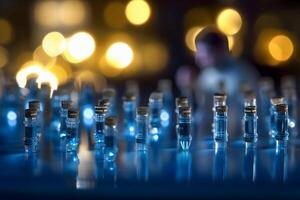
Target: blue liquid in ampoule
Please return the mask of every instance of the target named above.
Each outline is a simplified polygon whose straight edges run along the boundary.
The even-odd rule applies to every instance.
[[[136,98],[134,95],[128,94],[123,97],[123,103],[124,121],[124,126],[125,136],[128,137],[134,137],[135,135],[135,122],[136,102]]]
[[[36,110],[37,114],[36,131],[37,136],[36,134],[36,136],[39,141],[40,139],[42,134],[43,124],[43,116],[41,108],[41,104],[39,100],[32,100],[28,103],[29,105],[29,109]]]
[[[275,115],[275,111],[276,105],[284,103],[283,102],[283,98],[281,97],[275,97],[270,99],[271,106],[270,107],[270,129],[269,134],[273,139],[276,133]]]
[[[219,106],[226,106],[226,101],[227,97],[226,94],[222,93],[215,93],[213,97],[213,108],[212,108],[214,115],[214,120],[217,113],[216,112],[216,107]],[[212,124],[212,132],[215,133],[215,119]]]
[[[59,114],[60,112],[60,123],[59,132],[60,138],[64,139],[66,137],[67,133],[67,127],[66,122],[68,115],[68,109],[71,108],[72,101],[66,100],[62,101],[61,102],[60,109]]]
[[[257,140],[258,135],[257,132],[257,120],[258,118],[256,112],[256,107],[254,106],[246,106],[244,110],[243,125],[244,129],[244,141],[247,142],[256,142]]]
[[[148,107],[140,107],[137,109],[136,124],[137,131],[136,136],[136,149],[139,150],[147,150],[148,148],[148,111]]]
[[[25,152],[32,153],[37,152],[38,148],[38,139],[36,135],[37,133],[36,127],[37,125],[37,115],[36,110],[28,109],[27,109],[25,111],[25,117],[24,124],[25,128],[24,141]]]
[[[105,120],[105,135],[104,139],[105,145],[105,160],[110,161],[114,161],[116,157],[117,151],[116,134],[117,136],[117,121],[115,117],[107,117]]]
[[[214,138],[215,142],[227,142],[228,140],[227,123],[227,106],[217,106],[215,110],[214,123]]]
[[[178,122],[176,126],[178,143],[180,146],[182,150],[188,150],[190,146],[192,140],[191,129],[191,108],[189,107],[181,107],[179,110],[178,118]]]
[[[275,132],[274,137],[276,141],[277,147],[285,147],[285,146],[287,143],[289,135],[288,128],[288,108],[286,104],[279,104],[275,106],[274,120],[275,126],[274,128]]]
[[[104,147],[104,135],[105,129],[104,125],[105,121],[105,118],[107,114],[108,110],[106,107],[96,106],[95,107],[95,117],[94,115],[95,123],[94,140],[95,144],[95,148],[96,150],[103,149]]]
[[[78,150],[79,142],[79,125],[78,112],[73,110],[68,110],[68,116],[66,120],[67,131],[66,140],[66,150],[69,152],[76,151]]]
[[[161,117],[160,119],[162,107],[163,106],[162,101],[163,96],[162,93],[159,93],[155,92],[151,94],[149,100],[149,118],[150,130],[151,138],[155,139],[153,140],[158,140],[158,137],[161,133]]]

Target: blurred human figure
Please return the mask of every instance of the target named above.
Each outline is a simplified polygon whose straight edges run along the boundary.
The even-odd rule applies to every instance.
[[[195,94],[199,110],[201,114],[198,120],[200,126],[198,130],[211,132],[211,124],[213,117],[212,113],[213,99],[213,94],[223,92],[227,93],[228,117],[228,123],[229,137],[241,136],[241,118],[242,114],[241,89],[245,88],[255,90],[258,76],[257,72],[252,68],[244,63],[234,58],[230,55],[227,36],[220,32],[214,27],[205,27],[196,37],[195,42],[197,51],[195,56],[196,62],[201,71],[196,81],[195,88]]]

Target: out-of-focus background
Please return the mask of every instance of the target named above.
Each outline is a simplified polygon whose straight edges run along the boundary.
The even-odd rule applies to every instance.
[[[5,77],[16,78],[19,86],[24,87],[26,83],[26,77],[34,73],[43,74],[40,81],[49,81],[53,88],[63,84],[72,78],[95,83],[96,87],[103,88],[108,81],[115,83],[119,83],[129,79],[134,79],[147,84],[150,89],[156,86],[156,80],[163,78],[170,78],[174,80],[175,74],[178,68],[183,65],[187,65],[197,72],[199,71],[195,64],[194,57],[195,47],[194,43],[195,35],[205,26],[214,24],[228,36],[230,50],[233,56],[243,59],[251,64],[264,76],[272,76],[278,83],[281,76],[290,74],[299,76],[300,53],[298,49],[300,28],[299,22],[300,16],[300,2],[296,1],[264,0],[243,1],[233,0],[184,0],[57,0],[39,0],[34,1],[12,0],[0,0],[0,64],[1,70]]]

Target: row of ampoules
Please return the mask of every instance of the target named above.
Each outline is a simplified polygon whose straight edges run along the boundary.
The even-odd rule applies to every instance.
[[[273,138],[278,142],[286,143],[288,139],[289,135],[289,128],[288,105],[284,101],[284,97],[275,97],[270,99],[271,104],[269,118],[269,135]],[[214,103],[213,108],[214,117],[212,125],[212,130],[215,142],[228,142],[227,121],[228,116],[227,113],[228,108],[226,102],[227,96],[223,93],[215,93],[213,99]],[[256,99],[253,94],[249,94],[251,95],[246,95],[246,98],[244,100],[244,115],[242,120],[243,126],[243,137],[245,142],[249,143],[253,143],[257,142],[258,137],[257,128],[257,122],[258,120],[256,104]]]

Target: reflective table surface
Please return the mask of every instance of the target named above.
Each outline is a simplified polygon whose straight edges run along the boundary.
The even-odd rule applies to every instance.
[[[259,140],[257,145],[247,145],[241,140],[230,140],[225,148],[216,148],[212,138],[193,139],[191,149],[185,152],[177,149],[175,139],[168,139],[169,142],[151,141],[148,151],[135,151],[134,139],[118,137],[118,153],[115,161],[107,161],[101,151],[94,151],[91,144],[91,131],[81,131],[81,141],[78,153],[67,153],[61,149],[59,142],[52,138],[39,153],[31,154],[25,153],[22,143],[23,129],[21,125],[1,127],[0,158],[0,194],[19,197],[23,196],[30,197],[35,196],[39,197],[58,198],[70,197],[75,198],[96,198],[100,196],[111,197],[146,197],[150,198],[155,197],[208,197],[212,198],[239,197],[249,198],[254,197],[294,197],[299,196],[300,174],[300,140],[296,139],[290,140],[286,148],[276,148],[274,141]],[[58,133],[50,132],[52,136]]]

